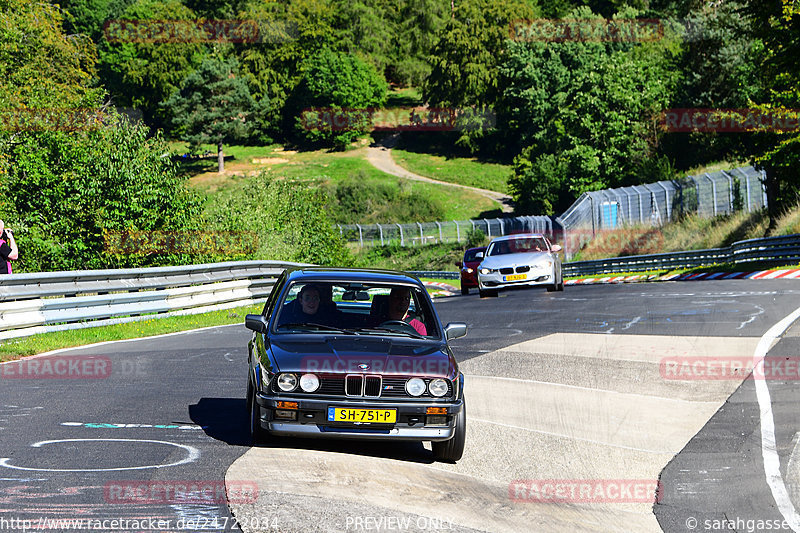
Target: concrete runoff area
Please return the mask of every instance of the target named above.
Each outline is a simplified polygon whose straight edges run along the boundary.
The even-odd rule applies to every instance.
[[[662,377],[659,366],[663,357],[752,357],[759,339],[754,337],[711,337],[558,333],[510,346],[460,363],[466,378],[467,438],[464,456],[457,464],[433,462],[426,446],[370,443],[366,454],[353,441],[334,447],[304,441],[299,447],[286,440],[249,450],[229,467],[225,481],[257,480],[259,488],[258,502],[229,506],[245,532],[271,530],[267,527],[246,527],[257,524],[259,516],[277,516],[281,531],[662,531],[652,511],[654,496],[647,501],[609,501],[586,503],[570,497],[547,501],[515,496],[511,485],[516,481],[576,480],[594,484],[642,480],[657,481],[663,468],[707,422],[742,381],[738,379],[679,381]]]

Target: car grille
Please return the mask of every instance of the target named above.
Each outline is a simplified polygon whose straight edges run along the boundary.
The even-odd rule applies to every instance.
[[[369,375],[356,375],[353,374],[341,377],[320,377],[320,388],[312,393],[306,393],[300,389],[295,390],[290,394],[308,394],[330,396],[376,398],[380,397],[387,398],[414,398],[405,391],[405,384],[409,377],[385,377]],[[451,381],[447,380],[448,386],[448,393],[440,399],[448,399],[452,397],[453,389]],[[433,398],[427,390],[418,398]],[[277,389],[273,388],[273,392],[279,392]],[[426,384],[431,380],[425,379]]]
[[[381,376],[376,376],[356,374],[357,375],[347,375],[345,379],[345,395],[350,396],[375,397],[380,397],[381,387]]]
[[[530,266],[526,265],[521,266],[517,266],[516,268],[506,267],[499,269],[499,272],[504,275],[513,274],[516,270],[516,273],[524,273],[530,271]]]

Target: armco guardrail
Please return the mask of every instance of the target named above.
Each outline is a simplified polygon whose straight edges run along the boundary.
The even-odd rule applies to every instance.
[[[722,263],[743,263],[759,261],[775,263],[800,261],[800,235],[788,235],[790,236],[773,237],[740,241],[733,243],[730,247],[680,252],[622,257],[588,261],[581,261],[563,264],[564,276],[574,276],[604,274],[625,272],[696,267]]]
[[[563,263],[563,276],[575,276],[620,273],[624,272],[688,268],[724,263],[768,262],[773,263],[800,262],[800,234],[739,241],[728,247],[722,248],[620,257],[596,260]],[[422,277],[458,279],[460,273],[451,271],[425,271],[411,273]]]
[[[262,302],[266,300],[276,279],[285,268],[300,265],[296,263],[265,261],[244,261],[173,267],[33,273],[6,275],[0,281],[0,340],[26,336],[40,333],[134,321],[166,315],[192,314]]]

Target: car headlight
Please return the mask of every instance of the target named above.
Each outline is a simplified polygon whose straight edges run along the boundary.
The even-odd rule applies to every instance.
[[[279,389],[284,392],[290,392],[296,389],[297,385],[297,377],[295,374],[287,373],[283,373],[278,376],[277,380],[277,384]]]
[[[472,273],[474,270],[471,268],[465,268],[464,270],[468,273]]]
[[[428,386],[428,389],[431,394],[436,397],[441,397],[448,393],[448,387],[447,382],[443,379],[435,379],[431,380]]]
[[[406,392],[410,395],[415,397],[420,396],[425,392],[426,388],[425,382],[419,378],[412,378],[407,381],[405,386]]]
[[[484,267],[480,269],[480,273],[484,275],[487,275],[491,273],[491,269]]]
[[[320,384],[318,377],[314,374],[303,374],[300,379],[300,387],[303,391],[308,392],[313,392],[319,388]]]

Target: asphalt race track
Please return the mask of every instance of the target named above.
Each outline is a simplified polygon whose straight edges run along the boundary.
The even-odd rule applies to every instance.
[[[797,451],[800,329],[783,320],[800,306],[800,283],[792,280],[728,281],[576,286],[559,293],[531,290],[502,292],[499,298],[453,297],[435,301],[442,322],[467,321],[469,334],[451,343],[466,377],[468,431],[465,457],[456,464],[433,463],[429,445],[410,443],[370,443],[276,439],[256,449],[247,445],[245,395],[248,331],[242,326],[228,326],[147,339],[110,343],[0,365],[0,530],[77,531],[67,520],[82,519],[83,528],[107,531],[616,531],[800,531],[800,455]],[[766,350],[767,379],[745,379],[747,362]],[[711,357],[725,360],[725,366],[701,366]]]

